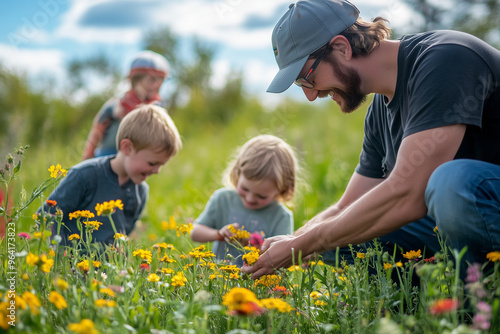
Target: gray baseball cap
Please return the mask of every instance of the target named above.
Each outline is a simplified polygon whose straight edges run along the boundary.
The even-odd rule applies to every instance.
[[[359,10],[352,4],[345,0],[300,0],[294,4],[291,4],[288,10],[277,23],[272,34],[272,45],[276,60],[279,67],[279,71],[269,86],[266,92],[280,93],[289,88],[295,80],[311,54],[326,44],[334,37],[355,23],[359,15]]]

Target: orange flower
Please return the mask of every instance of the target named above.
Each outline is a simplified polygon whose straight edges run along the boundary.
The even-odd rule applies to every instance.
[[[449,313],[457,309],[459,305],[459,301],[455,299],[451,298],[445,298],[447,299],[443,299],[437,300],[430,305],[429,310],[432,315],[438,315],[442,314]]]
[[[51,207],[55,207],[57,204],[58,203],[54,200],[51,200],[47,199],[46,202],[47,205]]]

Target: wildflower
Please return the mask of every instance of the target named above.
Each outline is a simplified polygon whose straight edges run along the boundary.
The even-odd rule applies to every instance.
[[[48,170],[50,173],[50,177],[52,178],[56,178],[60,176],[66,176],[67,172],[67,170],[63,169],[60,164],[55,165],[57,166],[52,165]]]
[[[87,226],[85,227],[92,232],[99,229],[99,226],[103,224],[102,223],[98,221],[86,221],[82,223]]]
[[[157,243],[155,244],[150,248],[154,248],[158,250],[159,251],[161,251],[161,249],[165,249],[167,248],[167,244],[164,242],[160,243]]]
[[[175,287],[180,286],[185,286],[185,282],[187,282],[187,278],[185,277],[183,272],[177,272],[177,274],[171,278],[171,285]]]
[[[167,275],[174,273],[174,270],[170,268],[161,268],[161,272],[164,274],[168,274]]]
[[[255,280],[254,286],[262,285],[268,287],[274,286],[278,285],[281,281],[281,277],[277,275],[264,275],[259,278],[260,279]]]
[[[190,232],[193,228],[193,227],[192,223],[188,223],[190,224],[185,224],[181,225],[176,228],[176,233],[179,238],[181,234],[184,235],[185,235]]]
[[[253,292],[247,289],[239,287],[235,287],[223,296],[223,305],[227,306],[231,314],[244,315],[258,315],[263,313],[262,305]]]
[[[438,231],[439,231],[437,226],[435,226],[433,230],[434,233],[438,233]]]
[[[140,270],[145,271],[149,271],[149,265],[146,263],[141,263],[141,265],[139,267]]]
[[[75,240],[79,240],[80,238],[81,237],[77,234],[72,234],[68,236],[69,241]]]
[[[80,323],[71,323],[68,325],[68,329],[78,334],[96,334],[100,333],[95,329],[95,326],[91,319],[82,319]]]
[[[403,267],[403,263],[399,261],[395,263],[396,267]]]
[[[458,308],[459,304],[458,300],[450,298],[445,298],[447,299],[442,299],[436,300],[434,303],[433,302],[429,308],[430,313],[433,315],[438,315],[452,312]]]
[[[287,289],[283,286],[276,285],[273,289],[274,294],[278,297],[280,297],[285,296],[290,294]]]
[[[90,260],[84,260],[78,263],[77,264],[77,268],[81,270],[86,273],[87,272],[90,270]],[[93,261],[92,263],[94,268],[99,268],[101,264],[101,262],[97,261]]]
[[[148,275],[147,280],[150,282],[158,282],[160,279],[161,278],[157,275],[153,273]]]
[[[434,256],[432,256],[432,257],[424,259],[425,263],[435,263],[435,261],[436,261]]]
[[[245,240],[250,238],[250,234],[248,231],[244,230],[244,226],[238,229],[233,225],[229,225],[228,228],[228,229],[233,235],[231,238],[231,239],[236,240]]]
[[[319,292],[317,291],[313,291],[311,292],[309,297],[313,299],[317,299],[321,297],[323,295]]]
[[[33,315],[37,315],[40,307],[41,303],[37,296],[31,293],[32,292],[25,291],[21,296],[21,297],[28,305]]]
[[[98,291],[101,293],[107,295],[111,297],[115,297],[116,295],[114,291],[112,289],[108,288],[102,288]]]
[[[94,213],[93,213],[88,210],[79,210],[72,213],[69,213],[69,218],[70,220],[74,219],[83,218],[89,218],[87,219],[93,218],[95,217]]]
[[[223,272],[232,273],[236,273],[240,272],[240,268],[238,266],[234,265],[225,265],[227,266],[220,267],[219,270]]]
[[[275,309],[282,313],[289,313],[292,309],[292,307],[286,302],[280,299],[276,298],[266,298],[268,299],[264,299],[260,300],[260,301],[265,308],[271,310]]]
[[[487,303],[483,301],[479,301],[477,305],[478,312],[473,318],[473,328],[478,329],[486,330],[490,329],[491,323],[490,324],[492,307]]]
[[[139,257],[148,263],[148,264],[151,263],[152,259],[152,252],[148,250],[138,249],[134,251],[132,255],[134,256],[138,256]]]
[[[59,310],[63,309],[67,307],[67,304],[65,298],[57,292],[55,291],[51,291],[49,295],[49,300],[53,305],[54,303],[55,307],[59,309]]]
[[[297,271],[303,271],[303,270],[300,266],[296,265],[294,266],[292,266],[288,268],[288,271],[292,272]]]
[[[44,254],[40,256],[33,254],[29,252],[26,258],[26,262],[30,265],[33,266],[37,266],[41,271],[45,273],[49,273],[51,268],[54,264],[54,260],[52,259],[48,259],[46,254]]]
[[[21,238],[23,238],[27,240],[31,239],[30,238],[29,234],[25,232],[22,232],[17,235],[17,236]]]
[[[28,281],[29,279],[29,275],[27,273],[23,273],[22,278],[24,281]]]
[[[57,201],[53,200],[51,200],[47,199],[46,202],[47,205],[51,207],[55,207],[57,205]]]
[[[158,260],[162,261],[160,262],[173,263],[177,261],[172,259],[167,255],[164,256]]]
[[[170,216],[169,218],[169,222],[163,220],[161,226],[163,230],[174,230],[177,228],[177,224],[173,216]]]
[[[37,239],[41,239],[44,240],[51,235],[51,232],[49,231],[43,231],[43,233],[41,232],[34,232],[33,234],[33,238]]]
[[[68,282],[65,281],[65,280],[58,278],[56,279],[54,279],[53,284],[55,286],[62,290],[67,290],[69,286]]]
[[[482,275],[481,269],[481,265],[477,263],[472,263],[467,269],[467,275],[465,279],[466,282],[469,283],[473,283],[477,282],[481,279]]]
[[[259,233],[257,232],[255,232],[250,235],[250,244],[254,247],[260,250],[263,243],[264,242],[263,237],[263,232]]]
[[[257,261],[260,255],[260,251],[258,248],[252,247],[249,249],[251,250],[250,252],[243,255],[242,258],[246,263],[247,264],[251,266],[252,265]]]
[[[489,261],[493,262],[500,261],[500,251],[495,251],[487,254],[486,257]]]
[[[108,202],[104,202],[101,204],[97,203],[95,209],[96,211],[98,216],[105,215],[109,215],[111,214],[117,209],[123,210],[123,204],[121,200],[117,199],[116,201],[112,200]]]
[[[364,259],[365,258],[365,254],[363,253],[357,252],[356,254],[357,258]]]
[[[327,303],[321,300],[317,300],[313,303],[317,306],[323,306],[327,305]]]
[[[411,260],[419,258],[423,255],[421,255],[421,250],[419,249],[418,251],[414,251],[412,250],[403,254],[403,257],[408,258],[406,259]]]
[[[384,268],[385,270],[389,270],[393,268],[393,265],[389,263],[383,263]]]

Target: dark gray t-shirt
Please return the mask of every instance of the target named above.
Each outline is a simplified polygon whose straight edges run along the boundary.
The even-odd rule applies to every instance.
[[[281,203],[275,201],[262,209],[254,210],[249,209],[244,206],[237,192],[231,189],[222,188],[215,191],[210,198],[204,210],[194,222],[216,229],[220,229],[228,224],[237,223],[247,231],[251,233],[258,232],[263,232],[265,238],[280,235],[293,234],[293,213],[285,206]],[[225,259],[227,252],[237,259],[234,263],[240,266],[242,265],[241,254],[238,249],[224,242],[215,241],[213,247],[213,251],[218,259]]]
[[[96,220],[103,224],[92,235],[93,241],[108,243],[113,243],[114,231],[107,216],[97,216],[95,210],[96,204],[119,199],[123,202],[123,210],[117,209],[112,218],[118,232],[127,235],[132,231],[146,204],[149,188],[146,183],[136,184],[130,180],[120,187],[117,174],[111,168],[110,161],[116,156],[105,156],[86,160],[72,167],[49,197],[50,200],[56,200],[57,206],[64,212],[63,221],[69,230],[62,226],[61,230],[62,244],[68,244],[68,236],[75,233],[80,234],[76,225],[76,219],[69,220],[69,214],[79,210],[88,210],[96,215],[91,221]],[[55,209],[44,205],[45,211],[55,213]],[[57,232],[55,225],[52,232]]]
[[[500,52],[479,39],[468,34],[455,31],[432,31],[419,34],[404,36],[399,47],[397,83],[394,98],[388,104],[384,96],[376,94],[365,118],[365,135],[359,163],[356,170],[359,174],[374,178],[386,178],[395,166],[396,158],[402,139],[417,132],[453,124],[467,124],[465,135],[455,159],[466,158],[479,160],[500,164]],[[416,163],[440,141],[438,137],[421,144],[421,150],[410,157]]]

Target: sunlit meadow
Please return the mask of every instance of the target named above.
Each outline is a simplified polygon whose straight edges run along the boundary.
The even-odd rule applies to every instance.
[[[79,223],[80,233],[69,236],[71,246],[61,246],[61,239],[50,235],[61,228],[61,211],[52,216],[43,212],[31,216],[32,224],[28,231],[18,231],[15,227],[19,218],[31,203],[44,200],[43,194],[57,184],[66,174],[66,170],[57,164],[48,167],[45,181],[33,190],[23,190],[14,204],[7,210],[8,194],[2,198],[0,213],[6,223],[6,235],[1,248],[3,263],[0,273],[0,326],[2,330],[23,333],[372,333],[500,333],[500,252],[491,252],[485,262],[494,262],[493,270],[484,271],[484,266],[478,264],[470,267],[465,282],[459,280],[452,258],[461,256],[446,248],[431,258],[424,258],[421,250],[408,250],[402,254],[405,261],[396,263],[391,254],[382,252],[377,245],[363,253],[353,252],[354,263],[346,263],[340,259],[335,266],[325,265],[319,257],[308,263],[299,263],[256,280],[242,275],[239,269],[228,261],[216,262],[210,244],[194,244],[188,236],[193,224],[174,214],[165,216],[161,224],[162,233],[153,241],[133,240],[116,232],[114,244],[101,248],[92,243],[92,234],[100,228],[94,216],[105,215],[112,219],[115,210],[124,210],[120,199],[97,204],[94,212],[78,211],[68,214]],[[21,173],[21,164],[25,147],[8,156],[0,178],[5,188]],[[259,258],[259,247],[243,246],[241,238],[234,243],[241,245],[244,261],[251,265]],[[239,230],[234,234],[246,239],[246,231]],[[415,273],[421,283],[413,287]],[[48,205],[58,207],[55,201],[47,201]],[[441,238],[436,228],[436,238]]]

